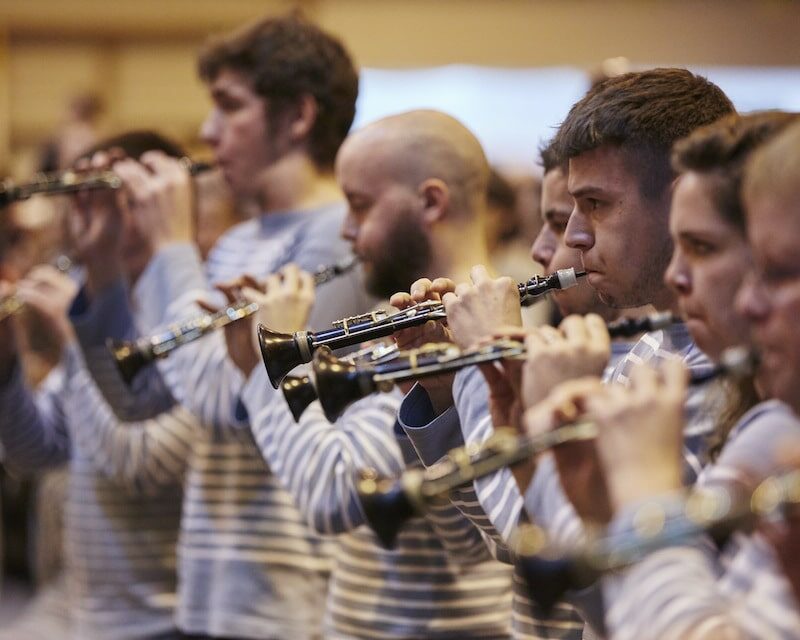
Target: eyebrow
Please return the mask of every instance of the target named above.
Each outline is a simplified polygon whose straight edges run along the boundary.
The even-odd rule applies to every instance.
[[[602,188],[593,186],[588,186],[582,187],[574,191],[569,191],[570,195],[575,199],[586,196],[595,194],[600,195],[604,195],[607,193]]]

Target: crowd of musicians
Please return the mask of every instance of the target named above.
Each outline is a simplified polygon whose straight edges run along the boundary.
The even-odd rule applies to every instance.
[[[239,201],[256,202],[258,214],[224,232],[205,257],[194,242],[198,191],[179,147],[158,135],[133,131],[88,148],[73,167],[79,176],[111,171],[120,181],[112,188],[84,188],[69,196],[72,273],[42,263],[15,281],[0,280],[0,296],[15,307],[0,324],[0,440],[6,469],[33,474],[67,463],[63,550],[69,622],[38,637],[87,639],[536,638],[684,639],[800,638],[800,479],[800,331],[800,119],[787,112],[739,113],[715,84],[682,68],[628,72],[596,83],[570,110],[541,153],[543,225],[531,249],[530,273],[568,274],[572,281],[550,295],[564,319],[556,326],[524,324],[517,281],[492,271],[486,239],[488,164],[482,145],[464,125],[446,113],[424,110],[397,113],[352,131],[359,76],[343,43],[299,15],[268,18],[208,42],[197,63],[214,105],[200,132],[229,188]],[[256,326],[292,336],[306,363],[291,374],[319,374],[318,361],[367,375],[381,362],[404,361],[411,371],[395,386],[376,384],[332,417],[323,396],[296,410],[267,373]],[[175,332],[185,323],[244,300],[255,312],[175,349],[124,378],[106,344]],[[389,356],[376,345],[350,344],[359,354],[332,353],[309,338],[338,321],[383,308],[381,317],[434,302],[440,316],[391,330]],[[21,367],[30,323],[58,344],[59,363],[35,389]],[[517,355],[415,375],[421,357],[435,365],[464,354],[486,353],[499,345],[517,345]],[[620,338],[613,321],[652,318],[655,311],[673,314],[659,329]],[[317,284],[315,270],[357,256],[359,267]],[[505,450],[527,453],[480,470],[502,434]],[[31,620],[27,629],[0,630],[2,638],[37,637]],[[732,374],[731,353],[744,353],[753,366]],[[375,487],[389,487],[377,512]],[[434,492],[433,480],[458,479]]]

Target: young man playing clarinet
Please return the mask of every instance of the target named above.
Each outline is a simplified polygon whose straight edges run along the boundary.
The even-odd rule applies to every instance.
[[[203,311],[195,302],[213,285],[248,273],[261,278],[293,260],[308,270],[339,261],[350,252],[338,235],[345,210],[332,170],[335,153],[352,123],[359,78],[342,43],[299,16],[266,19],[211,42],[199,58],[199,69],[215,103],[201,131],[234,194],[257,200],[262,214],[226,232],[211,251],[204,267],[187,233],[191,198],[186,171],[158,153],[144,156],[141,164],[125,159],[112,167],[122,177],[141,232],[152,245],[154,255],[137,286],[136,319],[142,333],[150,334],[157,327],[195,317]],[[325,543],[305,526],[291,499],[266,466],[250,434],[248,417],[239,397],[257,360],[254,354],[245,374],[228,359],[223,335],[213,335],[178,350],[162,363],[161,373],[173,397],[198,418],[202,424],[188,459],[178,559],[179,585],[176,625],[189,637],[310,639],[318,636],[331,562]],[[311,324],[318,329],[346,313],[366,310],[356,273],[322,286]],[[170,210],[183,224],[164,214]],[[153,369],[139,376],[154,378]],[[143,384],[134,379],[134,392]]]
[[[695,128],[733,111],[731,103],[717,86],[682,69],[659,69],[611,78],[593,88],[573,107],[553,142],[561,161],[569,161],[568,186],[575,203],[565,231],[566,245],[579,250],[590,281],[604,303],[621,308],[651,304],[659,309],[671,309],[675,301],[662,279],[672,250],[667,224],[673,177],[669,159],[672,142]],[[498,369],[487,369],[489,389],[476,369],[459,372],[451,389],[422,382],[405,397],[399,417],[408,435],[422,448],[427,448],[427,460],[436,460],[447,452],[441,443],[452,442],[449,432],[460,428],[467,443],[479,443],[491,436],[493,424],[513,424],[519,420],[520,402],[509,405],[509,400],[519,399],[519,367],[515,367],[506,378]],[[506,470],[475,483],[479,500],[495,529],[507,540],[518,523],[524,494],[528,514],[564,543],[581,537],[580,519],[600,521],[609,518],[604,496],[587,491],[579,492],[577,511],[561,492],[555,467],[547,460],[537,468]],[[563,378],[602,374],[609,358],[609,340],[601,317],[568,317],[557,332],[543,329],[532,333],[527,340],[530,366],[538,368],[523,393],[524,402],[532,404]],[[472,284],[442,281],[417,283],[412,290],[415,299],[441,295],[447,311],[449,331],[458,344],[470,346],[508,326],[520,326],[518,302],[514,300],[510,281],[492,279],[480,265],[471,271]],[[693,345],[682,324],[645,336],[618,365],[611,379],[624,379],[631,362],[653,359],[667,353],[679,353],[692,367],[707,368],[711,365]],[[697,394],[692,400],[695,418],[687,432],[687,444],[697,445],[710,426],[705,415],[696,409],[701,397]],[[695,475],[701,467],[700,451],[686,448],[687,478]],[[595,628],[602,629],[602,611],[591,600],[582,610]],[[585,486],[595,488],[590,476]],[[561,358],[575,352],[581,357]]]
[[[366,524],[357,489],[359,471],[369,468],[391,476],[419,463],[406,438],[393,430],[400,396],[397,392],[377,394],[357,403],[333,425],[326,420],[318,402],[310,405],[296,425],[281,393],[273,391],[262,366],[243,397],[256,440],[266,461],[290,492],[304,517],[318,533],[337,534],[337,553],[325,618],[325,636],[340,638],[506,638],[510,631],[510,568],[492,560],[478,529],[459,526],[460,514],[447,502],[424,518],[417,518],[398,536],[396,549],[386,551]],[[384,298],[430,271],[466,275],[470,256],[488,256],[482,231],[489,168],[479,142],[461,123],[442,113],[418,110],[379,120],[352,134],[341,147],[336,164],[337,179],[349,202],[349,211],[341,231],[362,263],[369,293]],[[246,298],[259,303],[258,321],[279,332],[305,330],[315,291],[309,275],[292,266],[266,280],[264,293],[245,288]],[[251,342],[250,334],[242,340],[229,339],[234,360],[247,366],[251,354],[237,355],[235,346]],[[365,598],[365,585],[373,595]],[[243,329],[231,326],[229,334]]]

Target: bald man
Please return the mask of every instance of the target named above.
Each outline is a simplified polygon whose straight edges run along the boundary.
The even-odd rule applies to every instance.
[[[359,470],[370,468],[391,478],[420,462],[406,435],[394,429],[400,393],[378,393],[354,404],[334,425],[326,421],[318,402],[311,404],[296,425],[281,394],[272,390],[261,366],[243,397],[256,442],[271,470],[291,494],[301,514],[318,533],[335,534],[338,544],[324,624],[326,638],[508,638],[511,618],[511,568],[492,560],[482,536],[449,501],[410,521],[400,530],[394,551],[386,551],[366,525],[356,486]],[[431,272],[465,278],[471,261],[488,257],[481,226],[489,168],[479,142],[460,122],[440,112],[416,111],[380,120],[349,136],[336,158],[336,177],[350,204],[342,232],[362,261],[369,292],[385,297]],[[264,294],[245,289],[244,294],[259,304],[259,321],[272,328],[288,332],[305,329],[314,298],[312,277],[292,266],[267,281]],[[248,355],[236,353],[241,340],[231,339],[231,359],[246,366]]]

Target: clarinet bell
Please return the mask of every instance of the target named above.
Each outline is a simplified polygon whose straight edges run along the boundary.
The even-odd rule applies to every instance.
[[[291,413],[294,418],[295,422],[299,422],[300,418],[308,406],[317,399],[317,394],[313,384],[309,376],[295,376],[287,375],[281,383],[281,389]]]
[[[257,338],[262,357],[268,376],[273,388],[278,389],[282,380],[291,370],[309,360],[304,359],[294,335],[273,331],[260,323],[257,328]]]
[[[116,341],[110,338],[106,341],[106,345],[124,382],[129,386],[140,371],[151,361],[142,350],[138,348],[136,342],[126,341]]]
[[[335,422],[350,404],[365,397],[378,389],[369,375],[363,375],[354,364],[339,359],[334,356],[328,347],[318,349],[314,356],[313,367],[318,396],[326,418],[331,422]]]
[[[384,478],[378,478],[373,470],[362,471],[361,479],[358,484],[358,492],[367,523],[373,531],[384,548],[391,549],[395,547],[398,534],[406,522],[417,515],[414,504],[400,481]]]

